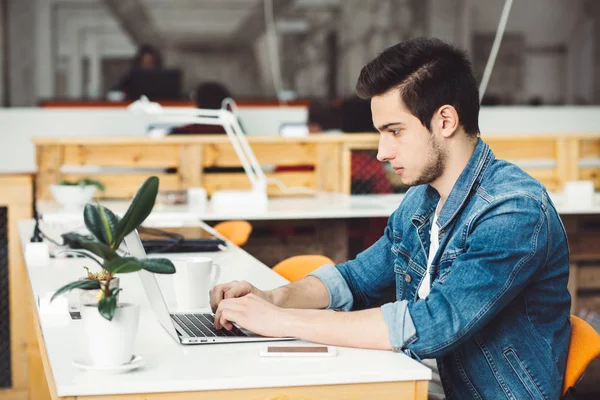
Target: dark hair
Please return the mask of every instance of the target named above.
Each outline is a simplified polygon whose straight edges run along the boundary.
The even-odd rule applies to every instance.
[[[163,63],[162,56],[157,48],[151,45],[147,44],[142,44],[139,48],[132,62],[132,68],[139,68],[142,59],[144,55],[149,54],[152,56],[155,61],[155,68],[163,68]]]
[[[452,105],[456,110],[461,124],[468,135],[476,137],[479,132],[478,120],[479,108],[479,97],[477,84],[473,73],[471,64],[464,52],[438,39],[432,38],[414,38],[388,48],[367,64],[361,71],[356,87],[359,96],[366,99],[383,94],[394,88],[398,88],[403,102],[410,112],[419,119],[424,126],[430,130],[433,114],[444,104]]]
[[[197,108],[208,109],[220,109],[223,99],[231,96],[228,90],[221,84],[217,82],[207,82],[197,85],[194,95],[194,98]]]

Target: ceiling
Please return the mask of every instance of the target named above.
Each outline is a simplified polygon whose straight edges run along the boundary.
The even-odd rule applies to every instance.
[[[179,47],[202,46],[241,46],[251,44],[265,31],[265,9],[263,0],[126,0],[103,0],[108,8],[135,41],[152,42],[158,41]],[[310,16],[329,14],[339,6],[341,0],[271,0],[278,32],[283,34],[302,33],[309,31],[311,21],[318,20]]]
[[[223,39],[232,36],[245,20],[251,17],[252,12],[262,5],[262,1],[258,0],[142,0],[148,11],[152,22],[161,34],[176,41],[192,36],[198,38],[219,38]]]

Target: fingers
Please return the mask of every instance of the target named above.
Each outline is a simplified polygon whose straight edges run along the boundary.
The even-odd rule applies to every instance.
[[[246,302],[244,298],[237,298],[233,299],[225,299],[221,301],[215,313],[214,322],[214,327],[218,330],[224,328],[228,330],[234,329],[232,324],[238,322],[239,316],[243,313]]]
[[[252,289],[252,285],[251,285],[247,282],[243,281],[236,284],[238,285],[233,286],[228,290],[224,293],[224,298],[227,299],[235,298],[244,296],[250,293]]]
[[[216,285],[209,291],[210,301],[210,305],[213,312],[217,312],[216,311],[219,304],[224,298],[225,293],[240,282],[236,281],[233,281],[225,284]]]
[[[246,281],[233,281],[228,283],[220,285],[216,285],[210,292],[210,303],[212,311],[215,312],[218,307],[219,303],[224,299],[230,299],[235,298],[242,297],[248,294],[252,293],[253,289],[256,290],[253,285]]]
[[[233,325],[230,321],[229,323],[229,318],[231,318],[230,313],[221,313],[221,316],[219,321],[222,327],[229,331],[231,331],[233,327]]]

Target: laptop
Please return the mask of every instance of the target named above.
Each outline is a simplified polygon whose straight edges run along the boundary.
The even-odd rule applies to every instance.
[[[195,344],[226,343],[295,340],[295,338],[276,338],[260,336],[236,326],[230,331],[223,329],[217,331],[214,327],[214,315],[210,313],[170,313],[154,274],[141,269],[138,273],[151,306],[161,325],[174,339],[184,345]],[[130,255],[137,258],[146,258],[146,253],[136,229],[123,239]]]
[[[227,243],[206,230],[193,227],[184,227],[166,228],[157,229],[142,227],[138,230],[144,249],[147,254],[156,253],[186,253],[209,252],[218,252],[226,248]]]
[[[142,95],[146,95],[151,101],[166,100],[177,100],[181,99],[182,73],[180,69],[140,69],[132,70],[130,78],[128,97],[132,99],[137,99]]]

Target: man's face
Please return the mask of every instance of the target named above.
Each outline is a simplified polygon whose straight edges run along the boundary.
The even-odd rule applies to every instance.
[[[441,145],[441,141],[435,131],[431,132],[421,124],[418,118],[411,114],[401,101],[399,92],[396,88],[382,95],[376,96],[371,99],[371,107],[373,123],[380,133],[380,137],[377,157],[380,162],[389,162],[404,185],[410,186],[431,183],[441,176],[445,168],[447,154]]]
[[[155,68],[155,60],[152,54],[148,53],[144,53],[141,58],[140,63],[140,67],[143,69],[150,69]]]

